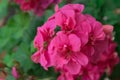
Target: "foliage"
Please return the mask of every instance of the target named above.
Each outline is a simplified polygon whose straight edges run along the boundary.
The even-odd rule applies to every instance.
[[[43,68],[38,64],[34,64],[31,60],[31,56],[36,50],[33,46],[33,40],[35,36],[37,27],[42,25],[47,19],[47,18],[53,14],[53,6],[49,7],[46,11],[42,17],[39,17],[30,12],[27,13],[20,10],[19,6],[15,4],[12,0],[2,0],[0,3],[0,72],[1,70],[0,74],[3,70],[7,74],[6,79],[7,80],[15,80],[11,74],[11,68],[16,65],[20,65],[18,67],[23,77],[21,80],[28,80],[29,77],[31,77],[36,80],[43,80],[44,78],[48,78],[48,80],[56,80],[56,78],[59,73],[53,72],[55,71],[51,68],[47,71],[43,70]],[[114,31],[115,41],[116,41],[118,45],[117,50],[119,56],[120,54],[120,4],[120,0],[62,0],[64,1],[60,3],[60,6],[62,6],[67,3],[82,3],[85,5],[85,9],[84,13],[88,13],[95,17],[96,17],[96,19],[100,21],[104,24],[110,24],[114,25]],[[109,77],[113,80],[117,79],[118,77],[120,80],[120,65],[117,65],[114,70],[112,75]],[[2,67],[1,64],[3,65],[4,64],[6,66]]]

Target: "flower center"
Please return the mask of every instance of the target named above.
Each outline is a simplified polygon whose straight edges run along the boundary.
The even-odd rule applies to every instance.
[[[90,34],[88,44],[93,45],[95,44],[95,39],[93,35],[94,34]]]
[[[45,41],[44,44],[44,49],[46,49],[48,45],[47,41]]]
[[[59,52],[60,56],[64,57],[65,59],[69,59],[71,54],[71,51],[70,46],[69,46],[65,44],[66,45],[64,45],[60,48],[58,52]]]

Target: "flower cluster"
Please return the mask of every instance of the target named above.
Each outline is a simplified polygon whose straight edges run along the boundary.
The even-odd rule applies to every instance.
[[[56,4],[60,2],[60,0],[15,0],[16,3],[19,4],[21,9],[25,11],[33,10],[34,13],[40,16],[41,16],[46,9],[52,4]]]
[[[119,59],[116,52],[115,53],[116,44],[112,39],[112,35],[113,27],[110,25],[103,25],[93,17],[87,14],[82,13],[84,9],[84,5],[80,4],[69,4],[59,9],[58,10],[58,6],[55,7],[55,14],[50,17],[46,23],[42,26],[37,28],[37,35],[35,36],[34,43],[34,47],[37,48],[37,52],[32,55],[32,60],[36,63],[40,63],[43,68],[47,70],[49,68],[47,67],[52,67],[56,70],[60,72],[61,74],[58,78],[58,80],[76,80],[80,77],[80,80],[99,80],[100,76],[105,72],[108,74],[110,74],[113,68],[119,61]]]

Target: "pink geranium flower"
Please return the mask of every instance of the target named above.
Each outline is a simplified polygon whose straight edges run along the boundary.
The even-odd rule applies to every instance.
[[[56,36],[51,42],[49,46],[49,51],[50,55],[53,60],[53,66],[58,67],[56,68],[61,68],[65,67],[71,74],[77,74],[79,71],[81,67],[81,66],[85,66],[88,62],[88,60],[86,56],[85,54],[84,56],[84,54],[80,52],[81,42],[79,38],[80,37],[78,37],[74,34],[72,34],[68,35],[63,33],[65,32],[60,31],[62,32],[58,32]]]
[[[80,4],[73,5],[75,4],[70,4],[66,5],[60,9],[59,8],[57,12],[56,10],[55,18],[57,25],[61,26],[62,30],[69,31],[71,31],[75,28],[76,22],[75,18],[76,14],[77,13],[82,12],[84,8],[84,5],[78,5]]]
[[[119,63],[119,58],[116,52],[115,53],[116,44],[113,40],[112,31],[113,33],[113,27],[109,25],[103,25],[93,17],[87,14],[82,13],[84,9],[84,5],[80,4],[69,4],[59,9],[57,5],[56,4],[55,10],[55,14],[52,15],[43,26],[37,28],[37,35],[35,36],[34,43],[34,47],[38,49],[37,50],[32,56],[32,60],[36,63],[40,63],[46,70],[49,67],[53,67],[55,70],[60,72],[61,74],[58,78],[58,80],[75,80],[78,78],[82,80],[99,80],[102,74],[107,70],[108,75],[109,74],[111,73],[114,66],[118,63]]]
[[[35,35],[34,44],[34,48],[35,46],[38,50],[38,51],[34,53],[36,54],[33,54],[31,58],[32,58],[32,60],[36,63],[40,63],[46,70],[49,65],[50,67],[51,62],[50,64],[50,61],[47,49],[48,45],[50,42],[50,41],[54,34],[54,30],[56,25],[55,25],[53,20],[48,20],[50,21],[46,22],[46,24],[41,27],[38,27],[38,31],[36,37]]]

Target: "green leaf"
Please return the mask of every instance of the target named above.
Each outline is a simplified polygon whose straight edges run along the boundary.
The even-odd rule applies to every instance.
[[[31,48],[30,46],[30,52],[32,53],[36,51],[36,48],[34,48],[33,41],[31,41],[31,46],[30,44]]]
[[[2,0],[0,3],[0,19],[7,14],[8,1],[9,0]]]
[[[4,58],[3,62],[9,67],[12,67],[13,66],[13,62],[14,60],[13,55],[9,54],[7,54]]]
[[[30,69],[32,68],[33,64],[33,62],[31,60],[31,56],[29,48],[29,45],[28,45],[24,43],[22,43],[18,49],[16,53],[14,53],[14,59],[19,62],[22,69],[26,72]]]
[[[61,31],[61,27],[57,26],[54,31],[57,33],[59,31]]]
[[[6,79],[7,80],[15,80],[15,79],[12,75],[8,75]]]

